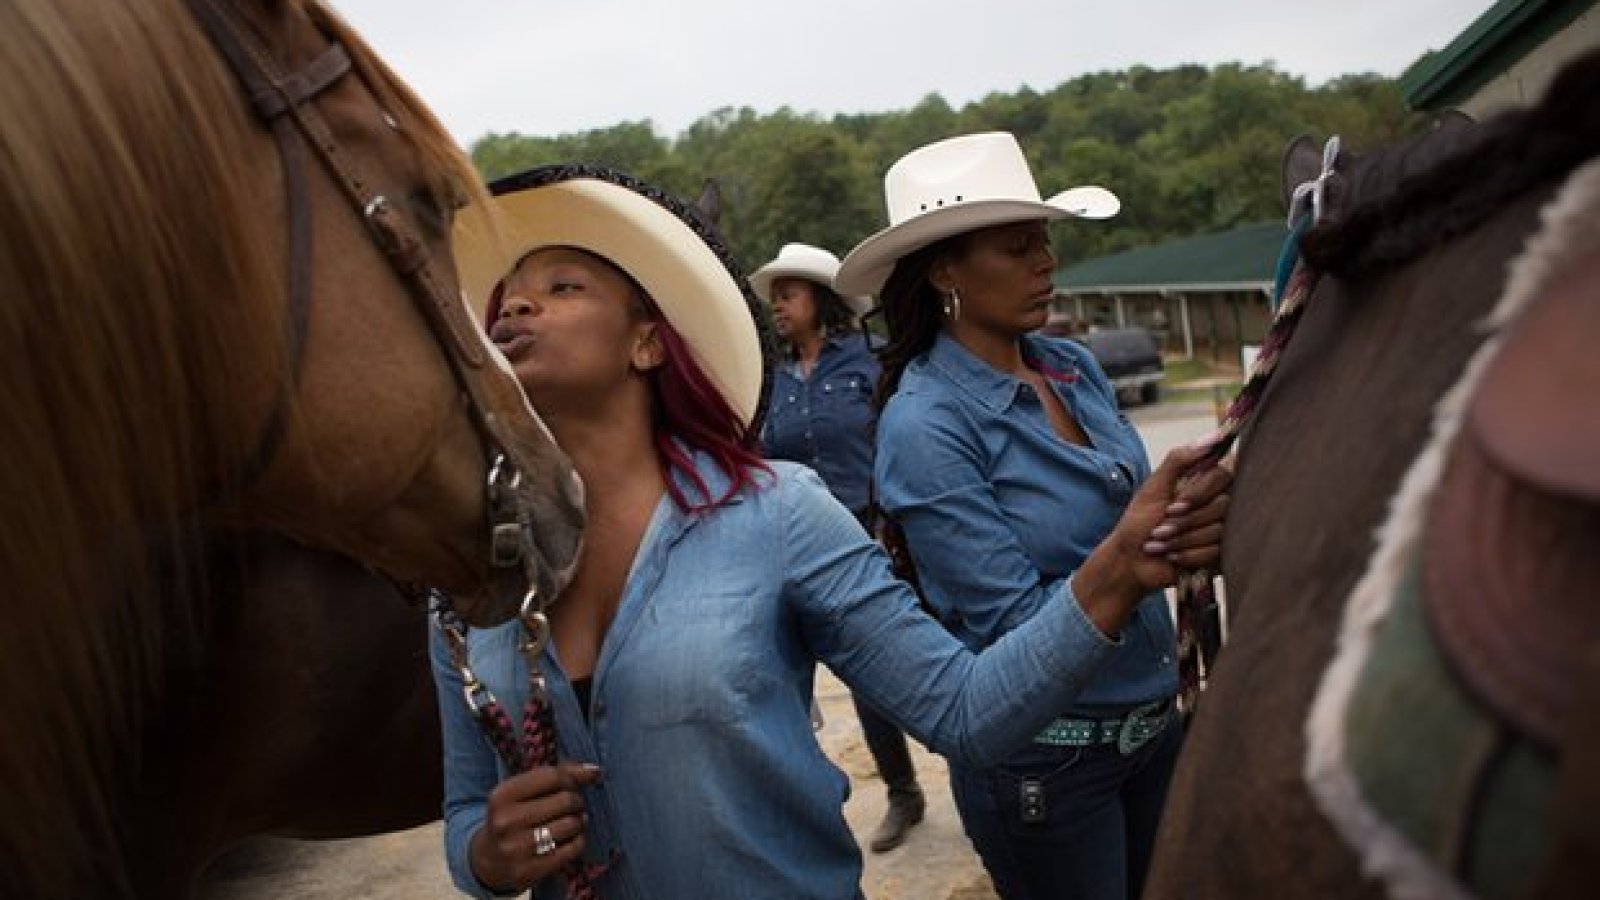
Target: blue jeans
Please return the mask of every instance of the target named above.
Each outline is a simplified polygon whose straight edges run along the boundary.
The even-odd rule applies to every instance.
[[[919,793],[917,778],[906,737],[900,729],[868,703],[851,693],[865,741],[891,797]]]
[[[1172,712],[1164,730],[1131,755],[1122,757],[1115,744],[1084,748],[1031,745],[996,768],[976,769],[950,764],[952,792],[966,832],[980,856],[1000,897],[1006,900],[1138,900],[1153,850],[1158,823],[1182,740],[1182,724]],[[1042,822],[1023,822],[1020,795],[1024,779],[1037,779],[1045,801]]]

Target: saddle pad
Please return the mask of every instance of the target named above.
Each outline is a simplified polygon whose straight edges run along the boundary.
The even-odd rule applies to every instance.
[[[1351,742],[1351,768],[1374,807],[1447,872],[1451,872],[1478,897],[1518,897],[1541,859],[1548,840],[1549,791],[1555,772],[1551,757],[1512,737],[1466,692],[1442,654],[1424,609],[1417,569],[1412,568],[1398,585],[1389,621],[1357,686],[1347,720]]]

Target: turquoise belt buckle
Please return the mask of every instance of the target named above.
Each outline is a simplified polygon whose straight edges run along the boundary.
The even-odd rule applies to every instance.
[[[1116,741],[1118,750],[1123,756],[1129,756],[1136,752],[1164,729],[1167,717],[1163,708],[1167,701],[1161,700],[1139,706],[1125,717]]]

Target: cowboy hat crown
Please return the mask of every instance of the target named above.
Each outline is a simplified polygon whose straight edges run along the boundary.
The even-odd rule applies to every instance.
[[[869,237],[848,254],[835,277],[835,287],[843,294],[874,294],[880,289],[900,258],[943,238],[988,226],[1038,219],[1078,218],[1101,219],[1116,215],[1121,203],[1113,193],[1099,186],[1077,186],[1043,200],[1017,140],[1008,132],[991,132],[948,138],[908,152],[888,169],[884,181],[889,226]]]
[[[755,271],[750,277],[751,286],[761,299],[771,302],[773,285],[778,279],[788,277],[806,279],[833,289],[834,279],[840,265],[839,259],[832,253],[822,248],[798,242],[784,244],[776,257]],[[841,298],[856,316],[862,315],[871,307],[869,298],[841,294]]]

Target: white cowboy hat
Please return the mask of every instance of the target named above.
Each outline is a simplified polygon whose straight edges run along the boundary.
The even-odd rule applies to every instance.
[[[826,286],[833,291],[833,279],[840,266],[839,258],[827,250],[804,243],[788,243],[783,246],[777,256],[750,275],[751,286],[762,300],[770,302],[773,284],[777,279],[785,277],[802,278]],[[864,315],[871,307],[870,298],[840,294],[842,299],[856,316]]]
[[[865,239],[846,256],[834,280],[835,288],[842,294],[877,294],[900,258],[943,238],[988,226],[1038,219],[1080,218],[1103,219],[1116,215],[1121,203],[1112,192],[1097,186],[1073,187],[1043,201],[1017,140],[1008,132],[991,132],[950,138],[910,151],[887,170],[884,181],[889,226]]]
[[[645,290],[677,332],[682,335],[696,361],[748,429],[758,427],[769,357],[773,344],[765,307],[752,295],[719,234],[683,202],[628,175],[595,165],[544,166],[496,181],[489,186],[502,221],[497,229],[485,216],[458,216],[453,239],[459,281],[469,302],[482,316],[494,288],[528,252],[546,247],[574,247],[594,253],[626,272]]]

